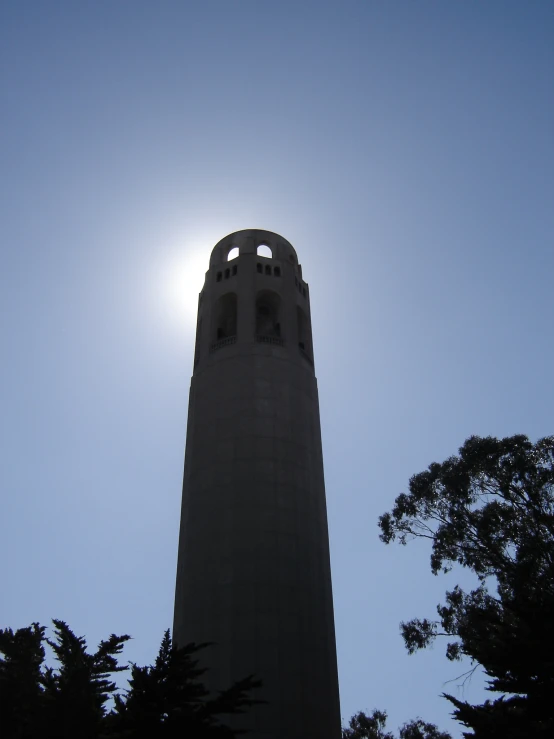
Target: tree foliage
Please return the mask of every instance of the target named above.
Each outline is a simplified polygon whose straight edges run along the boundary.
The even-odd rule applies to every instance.
[[[523,435],[501,439],[470,437],[460,449],[459,454],[410,478],[409,493],[398,495],[393,510],[380,517],[381,538],[386,544],[397,538],[403,545],[413,538],[428,538],[432,543],[431,568],[433,573],[448,572],[456,563],[472,571],[478,578],[477,587],[468,593],[458,586],[446,593],[446,602],[438,606],[438,620],[414,619],[401,625],[403,638],[410,653],[429,645],[440,635],[449,637],[445,653],[451,661],[467,656],[482,666],[488,678],[488,690],[504,695],[477,707],[446,695],[455,708],[454,716],[473,731],[464,736],[511,738],[554,735],[554,636],[552,630],[554,619],[554,437],[544,438],[533,444]]]
[[[350,720],[348,728],[344,728],[342,732],[342,739],[395,739],[394,735],[386,730],[387,712],[375,710],[369,716],[362,712],[355,714]],[[399,729],[399,739],[452,739],[449,733],[442,732],[433,724],[427,723],[420,719],[410,721]]]
[[[393,735],[389,732],[385,731],[387,716],[386,712],[383,712],[376,709],[369,716],[362,712],[357,713],[350,719],[348,728],[344,728],[342,732],[342,739],[394,739]]]
[[[58,663],[58,669],[46,667],[40,681],[44,690],[45,722],[52,734],[67,737],[79,736],[88,739],[93,739],[100,733],[105,712],[105,704],[116,691],[116,685],[110,677],[114,674],[126,670],[126,666],[118,664],[118,657],[122,651],[124,644],[130,637],[112,635],[106,640],[101,641],[95,653],[89,655],[84,637],[77,637],[65,622],[58,620],[53,620],[55,638],[46,640],[53,651]]]
[[[0,725],[3,736],[23,739],[36,736],[39,728],[38,718],[42,711],[43,703],[42,674],[42,666],[45,656],[43,644],[45,637],[45,628],[34,622],[30,627],[20,629],[15,632],[11,629],[0,630],[0,683]]]
[[[233,731],[220,722],[221,715],[242,714],[257,702],[248,693],[261,684],[250,676],[234,684],[214,697],[209,697],[208,691],[199,680],[206,670],[198,667],[197,652],[207,646],[190,644],[180,649],[173,648],[169,631],[166,631],[154,666],[140,667],[134,664],[131,669],[130,688],[125,697],[116,695],[114,712],[107,718],[112,735],[124,737],[181,737],[188,732],[194,737],[200,739],[233,737],[242,732]]]
[[[193,736],[198,739],[229,739],[241,733],[228,728],[221,720],[225,715],[241,713],[257,702],[248,693],[261,684],[250,676],[215,696],[210,696],[200,680],[205,670],[198,668],[197,652],[206,646],[190,644],[181,649],[173,647],[169,631],[164,635],[158,656],[153,666],[142,667],[132,664],[128,691],[120,692],[113,680],[114,675],[128,668],[117,661],[129,636],[113,636],[100,642],[96,652],[88,653],[85,638],[76,636],[64,621],[54,620],[54,639],[46,639],[46,628],[37,624],[14,631],[10,629],[0,630],[0,733],[3,739],[132,739],[146,737],[172,737]],[[45,666],[45,644],[50,646],[57,662],[56,668]]]
[[[14,631],[10,629],[0,630],[0,723],[3,738],[32,739],[36,737],[81,737],[85,739],[99,736],[102,726],[106,703],[116,690],[112,675],[127,668],[118,664],[117,659],[128,636],[112,636],[101,643],[92,655],[87,652],[85,639],[74,634],[64,621],[54,620],[54,639],[46,639],[44,627],[37,624]],[[58,663],[57,669],[44,665],[45,643],[50,646]]]

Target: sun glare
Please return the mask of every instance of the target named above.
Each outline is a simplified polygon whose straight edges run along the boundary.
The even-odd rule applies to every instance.
[[[181,325],[185,324],[190,325],[195,323],[197,314],[198,296],[204,284],[204,275],[208,268],[209,252],[204,249],[189,249],[180,253],[175,253],[166,265],[163,292],[167,299],[167,307],[171,316],[178,321]]]

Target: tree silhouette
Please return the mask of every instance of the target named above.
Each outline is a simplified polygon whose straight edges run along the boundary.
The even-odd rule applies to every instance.
[[[0,736],[4,739],[129,739],[145,737],[182,737],[186,735],[199,739],[230,739],[241,733],[226,727],[221,717],[243,713],[257,702],[248,693],[261,684],[249,676],[214,696],[210,696],[200,679],[206,670],[199,668],[196,653],[207,645],[190,644],[181,649],[172,646],[169,630],[165,633],[155,665],[147,667],[132,665],[128,690],[121,694],[112,678],[116,674],[128,668],[117,661],[129,636],[113,636],[101,641],[95,653],[88,653],[85,638],[76,636],[64,621],[54,620],[54,637],[47,640],[45,627],[36,624],[14,631],[10,629],[0,630]],[[45,643],[50,646],[57,661],[57,667],[45,666]],[[108,707],[112,698],[113,708]]]
[[[249,692],[262,684],[249,676],[214,697],[209,697],[208,692],[199,680],[206,670],[199,668],[196,653],[209,644],[190,644],[180,649],[173,647],[169,631],[166,631],[155,664],[149,667],[132,666],[129,690],[126,697],[116,696],[114,712],[108,717],[108,724],[114,736],[151,737],[180,737],[187,731],[199,739],[232,737],[242,732],[232,731],[220,722],[220,716],[242,713],[258,702],[249,696]]]
[[[4,738],[27,739],[38,735],[43,706],[42,666],[45,656],[43,644],[45,637],[45,628],[34,622],[30,627],[20,629],[15,632],[11,629],[0,629],[0,655],[0,725]]]
[[[385,730],[387,718],[387,712],[375,710],[369,716],[362,712],[357,713],[350,719],[349,727],[342,730],[342,739],[395,739],[393,734]],[[399,731],[399,739],[452,739],[450,734],[441,731],[433,724],[427,723],[417,718],[404,725]]]
[[[111,679],[111,675],[126,670],[126,666],[119,665],[117,659],[122,651],[124,644],[130,637],[112,635],[106,640],[101,641],[95,653],[89,655],[85,638],[76,636],[65,622],[54,619],[54,640],[46,639],[47,643],[52,649],[59,665],[56,670],[50,667],[45,668],[41,681],[44,688],[44,723],[51,736],[68,738],[79,737],[86,739],[93,739],[100,734],[105,713],[105,704],[116,692],[117,686]]]
[[[500,698],[475,706],[448,695],[444,696],[455,706],[454,716],[472,731],[465,737],[550,737],[554,734],[554,638],[552,627],[554,620],[554,437],[549,437],[532,444],[527,437],[519,435],[503,439],[470,437],[460,449],[459,454],[411,478],[408,493],[397,496],[393,510],[380,517],[381,538],[386,544],[397,538],[403,545],[413,538],[427,538],[432,542],[431,568],[433,573],[448,572],[457,563],[474,572],[478,579],[478,587],[467,594],[459,586],[446,593],[446,604],[437,606],[439,620],[414,619],[401,625],[403,637],[409,654],[429,645],[439,636],[455,637],[447,642],[446,655],[451,661],[466,656],[482,666],[488,678],[488,690],[503,694]]]

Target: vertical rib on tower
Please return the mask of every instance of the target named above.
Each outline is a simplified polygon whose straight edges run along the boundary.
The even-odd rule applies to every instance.
[[[199,302],[194,370],[190,391],[174,621],[175,643],[216,642],[203,653],[209,689],[219,690],[252,673],[263,680],[263,688],[255,695],[268,701],[232,723],[251,730],[251,739],[339,739],[341,734],[329,550],[317,386],[314,370],[309,295],[294,248],[276,233],[247,229],[230,235],[215,245]],[[258,245],[270,247],[272,258],[257,255]],[[237,246],[240,254],[228,261],[229,252]]]

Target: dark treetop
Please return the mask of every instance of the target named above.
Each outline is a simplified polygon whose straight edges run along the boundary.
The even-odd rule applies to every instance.
[[[515,738],[554,736],[554,525],[554,437],[544,438],[533,444],[523,435],[503,439],[470,437],[460,449],[459,454],[410,478],[409,492],[398,495],[393,510],[380,517],[381,538],[386,544],[397,538],[403,544],[414,538],[427,538],[432,542],[431,569],[436,574],[458,564],[473,571],[478,579],[478,586],[469,593],[458,587],[446,593],[446,603],[438,606],[439,620],[415,619],[402,624],[402,633],[409,653],[430,645],[438,635],[450,637],[445,652],[451,661],[466,656],[483,667],[488,678],[488,690],[503,695],[478,707],[446,695],[455,707],[454,716],[473,731],[464,736]]]

